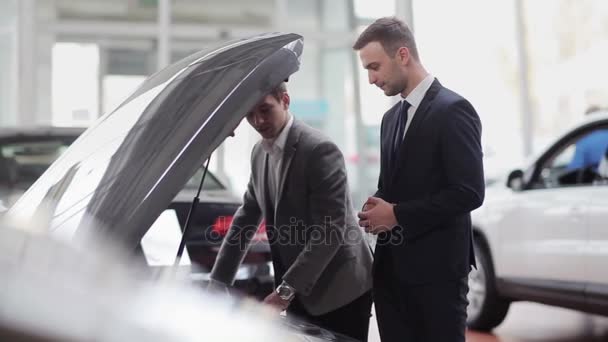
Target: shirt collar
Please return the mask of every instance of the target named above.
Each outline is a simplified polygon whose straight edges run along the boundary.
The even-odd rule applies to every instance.
[[[424,97],[426,93],[431,86],[434,80],[434,76],[428,74],[408,95],[405,99],[411,106],[411,107],[418,108]]]
[[[294,119],[292,115],[290,115],[287,123],[280,133],[278,137],[273,140],[269,139],[262,139],[262,147],[268,154],[279,153],[284,150],[288,135],[289,132],[293,124]]]

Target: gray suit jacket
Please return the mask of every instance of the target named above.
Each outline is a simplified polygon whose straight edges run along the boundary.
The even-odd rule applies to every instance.
[[[295,119],[285,145],[274,223],[281,233],[275,248],[282,264],[286,269],[282,279],[295,288],[297,298],[311,315],[320,315],[336,309],[352,301],[370,289],[372,284],[371,275],[372,257],[370,249],[356,220],[349,194],[344,159],[338,147],[319,132]],[[253,148],[251,159],[251,177],[241,206],[236,212],[232,224],[222,245],[211,274],[212,279],[231,285],[234,277],[262,217],[267,217],[265,180],[266,168],[266,153],[258,142]]]

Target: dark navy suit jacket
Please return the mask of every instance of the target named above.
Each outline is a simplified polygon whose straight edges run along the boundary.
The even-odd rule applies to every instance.
[[[466,276],[475,263],[472,236],[470,212],[482,204],[484,197],[484,183],[481,140],[481,122],[474,108],[466,99],[444,87],[435,79],[416,111],[396,158],[392,158],[391,153],[399,108],[399,103],[384,114],[381,129],[381,165],[377,196],[396,205],[394,211],[399,225],[391,233],[379,235],[374,270],[387,263],[399,280],[408,284],[421,284],[447,280],[455,280]]]

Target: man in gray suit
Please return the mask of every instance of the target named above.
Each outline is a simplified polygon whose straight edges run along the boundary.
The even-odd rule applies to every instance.
[[[263,138],[253,148],[251,156],[251,177],[240,208],[236,211],[232,224],[222,245],[211,274],[212,282],[231,284],[261,219],[265,218],[275,274],[276,290],[265,298],[264,302],[282,311],[322,327],[363,341],[367,340],[371,303],[371,251],[356,220],[350,199],[343,156],[337,146],[317,131],[292,117],[288,111],[290,98],[283,82],[260,101],[247,115],[247,120]]]

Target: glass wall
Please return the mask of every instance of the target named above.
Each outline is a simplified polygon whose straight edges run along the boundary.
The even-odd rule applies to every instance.
[[[18,17],[17,0],[4,0],[0,2],[0,125],[14,124],[16,122],[17,110],[17,90],[18,74],[17,53],[18,49],[17,42],[18,23],[17,20]]]
[[[604,84],[608,71],[604,66],[608,56],[608,3],[601,0],[574,1],[560,0],[521,1],[523,21],[521,29],[522,34],[518,34],[516,0],[489,2],[480,0],[452,3],[439,0],[414,1],[415,31],[424,64],[443,84],[467,97],[479,112],[484,126],[483,137],[488,177],[495,177],[520,165],[524,157],[524,125],[522,111],[529,111],[532,152],[538,152],[571,124],[582,119],[589,107],[608,107],[608,91]],[[528,80],[529,94],[522,93],[522,79]],[[527,109],[524,96],[530,100]]]
[[[52,65],[52,88],[53,124],[60,126],[81,126],[85,127],[91,124],[99,115],[98,77],[99,73],[99,47],[95,44],[57,43],[53,46]]]
[[[539,151],[540,146],[578,119],[591,106],[608,106],[608,97],[603,82],[607,77],[603,62],[608,56],[608,3],[602,0],[554,0],[485,2],[481,0],[454,2],[439,0],[413,0],[414,29],[423,63],[444,85],[468,98],[478,111],[483,121],[483,143],[488,177],[495,178],[520,164],[524,156],[524,119],[529,111],[533,150]],[[301,69],[288,83],[292,101],[291,112],[298,118],[328,134],[344,152],[355,203],[359,203],[375,190],[379,168],[379,128],[382,115],[399,98],[389,98],[368,82],[367,75],[351,47],[357,35],[377,17],[394,15],[404,4],[391,0],[327,0],[311,1],[289,0],[231,1],[209,0],[204,7],[196,0],[173,0],[171,4],[171,61],[218,42],[270,31],[288,31],[302,34],[306,40]],[[39,73],[52,68],[52,105],[44,92],[33,96],[39,98],[37,111],[49,113],[54,124],[85,125],[117,105],[147,76],[156,71],[158,43],[158,1],[88,0],[38,0],[37,11],[49,11],[48,15],[36,14],[36,35],[46,30],[55,41],[53,49],[37,44],[35,61],[42,66],[25,69],[38,74],[26,79],[39,85],[48,81]],[[0,1],[0,119],[6,123],[13,121],[19,102],[14,85],[17,81],[17,0]],[[211,168],[240,194],[244,189],[250,172],[241,166],[248,161],[250,149],[260,137],[244,122],[212,159]],[[523,25],[518,26],[516,4],[522,2]],[[52,63],[45,58],[52,51]]]
[[[525,18],[527,29],[527,44],[529,52],[532,106],[534,114],[534,134],[536,147],[542,146],[559,132],[583,118],[586,111],[594,107],[608,108],[608,88],[605,83],[608,78],[608,69],[605,65],[608,60],[608,2],[599,0],[569,1],[565,0],[524,1]]]
[[[426,68],[445,86],[461,94],[471,102],[481,117],[483,128],[482,136],[487,177],[497,177],[506,170],[521,162],[523,148],[521,130],[521,104],[519,90],[518,58],[516,46],[515,4],[513,0],[494,2],[477,1],[449,2],[438,0],[414,1],[415,31],[421,59]]]
[[[361,122],[356,99],[357,86],[355,73],[359,66],[351,47],[351,40],[354,24],[352,1],[344,0],[309,2],[286,0],[285,16],[281,21],[287,28],[282,31],[298,32],[304,36],[305,45],[300,70],[289,79],[288,88],[291,98],[290,112],[298,119],[324,132],[340,147],[344,155],[349,175],[351,191],[357,204],[370,193],[367,184],[376,184],[376,179],[370,182],[365,173],[361,172],[362,167],[368,167],[360,156],[361,150],[358,133],[361,129]],[[224,171],[237,194],[244,190],[249,174],[249,170],[238,167],[248,162],[251,148],[255,142],[259,140],[259,135],[251,129],[245,121],[238,128],[236,136],[228,140],[224,145]],[[372,178],[378,177],[376,172]]]

